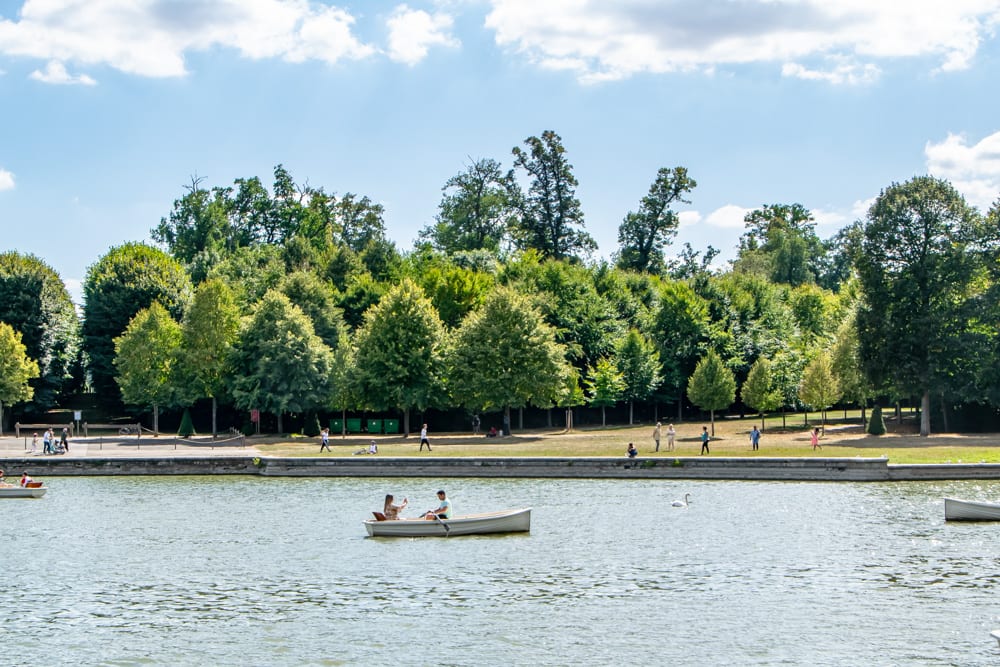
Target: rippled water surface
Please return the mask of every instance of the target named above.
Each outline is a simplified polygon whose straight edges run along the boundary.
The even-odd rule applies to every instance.
[[[987,633],[1000,625],[1000,524],[944,524],[943,495],[1000,500],[1000,483],[857,484],[554,480],[448,480],[445,484],[459,513],[533,506],[531,535],[419,539],[367,538],[361,522],[388,491],[411,499],[411,516],[436,504],[437,482],[415,479],[374,480],[189,477],[185,478],[50,478],[50,492],[42,500],[0,500],[0,633],[5,657],[20,665],[330,665],[353,664],[441,665],[777,664],[857,665],[998,664],[1000,651]],[[691,492],[690,508],[672,508],[670,501]]]

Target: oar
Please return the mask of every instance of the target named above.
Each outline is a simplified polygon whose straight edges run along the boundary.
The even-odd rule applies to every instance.
[[[450,536],[450,527],[436,514],[434,514],[435,520],[443,526],[445,530],[446,537]]]

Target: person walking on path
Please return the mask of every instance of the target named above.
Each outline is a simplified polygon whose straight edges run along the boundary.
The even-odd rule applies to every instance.
[[[37,452],[37,448],[38,436],[37,432],[33,434],[31,446],[31,454],[36,456]]]
[[[431,446],[427,436],[427,425],[426,423],[422,425],[420,436],[420,449],[417,451],[422,451],[424,445],[426,444],[429,452],[431,451]]]
[[[329,445],[329,428],[324,428],[321,432],[321,443],[320,454],[325,448],[327,452],[331,452]]]
[[[68,440],[68,430],[64,427],[61,433],[60,443],[64,449],[65,453],[69,453]]]
[[[761,433],[754,424],[750,434],[750,439],[752,446],[753,452],[758,450]]]
[[[669,424],[667,431],[667,451],[674,451],[674,447],[675,439],[676,432],[673,424]]]
[[[701,443],[702,443],[700,455],[708,454],[710,453],[709,446],[710,437],[707,428],[703,426],[703,429],[701,435]]]
[[[655,444],[655,451],[659,451],[660,447],[661,433],[661,422],[657,422],[653,432],[653,437]]]
[[[476,415],[473,415],[471,422],[473,431],[473,435],[479,435],[480,431],[481,422],[480,418],[477,413]]]
[[[817,427],[812,430],[810,440],[814,451],[818,448],[822,449],[822,445],[819,444],[819,428]]]

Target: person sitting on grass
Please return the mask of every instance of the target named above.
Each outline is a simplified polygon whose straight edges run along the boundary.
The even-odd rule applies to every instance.
[[[630,458],[635,458],[638,453],[632,442],[629,442],[627,448],[627,456]]]

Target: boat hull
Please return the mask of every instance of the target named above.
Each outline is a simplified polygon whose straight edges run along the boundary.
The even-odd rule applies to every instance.
[[[951,521],[1000,521],[1000,504],[974,501],[968,501],[951,498],[945,498],[945,519]]]
[[[47,492],[47,487],[26,488],[20,487],[0,487],[0,498],[40,498]]]
[[[435,520],[417,519],[385,521],[368,520],[364,522],[368,535],[375,537],[441,537],[521,532],[530,532],[530,508],[485,514],[462,516],[440,521]]]

